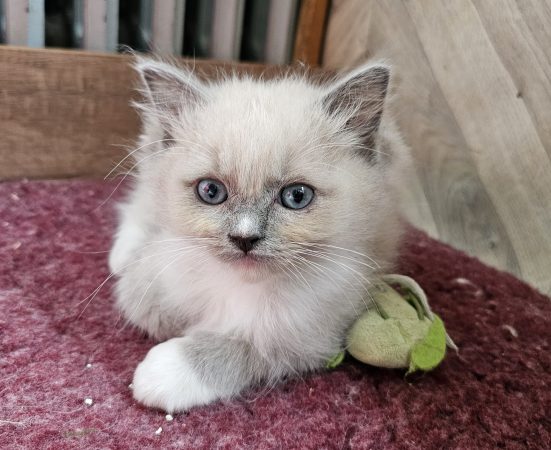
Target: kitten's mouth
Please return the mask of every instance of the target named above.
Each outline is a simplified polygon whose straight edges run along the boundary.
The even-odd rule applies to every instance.
[[[267,259],[266,257],[261,256],[249,253],[238,256],[235,261],[239,264],[248,266],[249,265],[256,265],[265,263]]]
[[[250,253],[233,254],[228,258],[230,263],[235,266],[240,268],[247,269],[255,269],[264,266],[268,263],[270,258],[257,254],[249,252]]]

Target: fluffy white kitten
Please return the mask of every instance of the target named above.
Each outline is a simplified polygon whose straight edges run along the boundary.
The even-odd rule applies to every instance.
[[[265,82],[236,76],[209,82],[200,81],[190,71],[153,60],[140,60],[136,66],[142,78],[145,98],[138,106],[144,125],[139,147],[135,152],[137,178],[132,192],[121,208],[121,221],[109,260],[112,271],[119,275],[116,298],[127,320],[163,342],[153,347],[137,368],[133,380],[134,397],[143,404],[173,412],[237,395],[249,386],[260,383],[272,384],[288,376],[324,367],[326,361],[342,349],[347,328],[370,300],[366,290],[372,278],[391,263],[400,234],[397,194],[408,153],[384,110],[390,71],[385,65],[368,65],[326,84],[309,82],[305,76],[289,75]]]

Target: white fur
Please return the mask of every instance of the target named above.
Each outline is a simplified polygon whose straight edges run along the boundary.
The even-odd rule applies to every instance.
[[[134,223],[123,223],[121,226],[114,244],[109,256],[109,267],[113,273],[120,273],[128,262],[130,262],[133,254],[141,243],[145,242],[146,235],[140,227]]]
[[[174,338],[153,347],[136,369],[133,380],[133,395],[136,400],[147,406],[162,409],[169,413],[188,409],[194,406],[207,404],[218,398],[217,394],[202,383],[181,354],[181,349],[187,338]]]

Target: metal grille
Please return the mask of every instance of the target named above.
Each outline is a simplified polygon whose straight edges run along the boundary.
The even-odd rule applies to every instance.
[[[135,50],[223,60],[246,60],[282,64],[290,61],[300,0],[0,0],[0,42],[19,46],[80,48],[95,51],[116,52],[127,46]]]

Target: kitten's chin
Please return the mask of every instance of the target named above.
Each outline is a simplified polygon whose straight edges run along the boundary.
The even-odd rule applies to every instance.
[[[227,262],[230,266],[240,274],[245,281],[250,282],[264,281],[269,274],[273,273],[272,260],[268,257],[251,254],[246,255],[240,255],[230,258]]]

